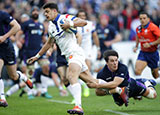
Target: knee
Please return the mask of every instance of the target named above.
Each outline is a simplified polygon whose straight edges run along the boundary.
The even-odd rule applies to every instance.
[[[142,70],[136,69],[135,70],[135,75],[141,75],[142,72],[140,71]]]
[[[158,72],[156,73],[152,73],[153,77],[156,79],[159,77],[159,73]]]
[[[17,73],[13,73],[9,76],[15,81],[18,80],[19,77]]]
[[[155,90],[156,89],[150,88],[147,90],[149,91],[146,97],[150,99],[155,99],[157,96],[157,94]]]

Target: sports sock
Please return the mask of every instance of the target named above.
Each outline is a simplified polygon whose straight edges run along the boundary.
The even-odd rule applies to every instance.
[[[19,79],[24,81],[25,82],[26,82],[28,78],[27,79],[27,75],[26,77],[22,72],[18,71],[17,72],[19,76]]]
[[[75,99],[75,105],[81,107],[81,85],[78,83],[74,83],[76,84],[71,85],[74,99]]]
[[[153,87],[153,86],[148,80],[144,83],[146,87]]]
[[[115,90],[116,93],[121,94],[122,90],[120,87],[116,87]]]
[[[11,95],[20,89],[19,84],[16,84],[10,88],[6,93],[6,95],[10,96]]]
[[[6,100],[4,92],[4,83],[2,79],[0,77],[0,91],[1,99]]]
[[[73,97],[73,93],[71,85],[68,85],[67,88],[68,90],[71,94]]]
[[[136,75],[135,77],[136,79],[141,78],[141,75]]]

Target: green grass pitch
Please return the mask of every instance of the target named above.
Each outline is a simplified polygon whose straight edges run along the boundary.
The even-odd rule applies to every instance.
[[[53,87],[49,87],[49,93],[54,97],[51,99],[46,99],[43,97],[36,97],[36,98],[32,100],[28,100],[26,93],[23,97],[19,98],[21,97],[18,96],[20,92],[18,92],[14,94],[8,98],[7,99],[9,106],[5,108],[0,107],[0,115],[68,115],[66,111],[69,109],[72,109],[74,105],[69,104],[66,102],[71,102],[72,98],[71,96],[65,97],[63,97],[59,96],[59,93],[57,88]],[[113,101],[112,97],[110,96],[106,96],[100,97],[96,96],[93,89],[89,90],[91,91],[91,95],[88,98],[82,97],[82,103],[85,114],[83,115],[160,115],[160,84],[156,86],[157,94],[158,95],[156,99],[152,100],[144,98],[141,101],[135,100],[131,98],[128,107],[123,106],[121,107],[117,106]]]

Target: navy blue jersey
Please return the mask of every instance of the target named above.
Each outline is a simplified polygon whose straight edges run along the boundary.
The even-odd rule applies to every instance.
[[[40,83],[41,82],[40,77],[41,79],[41,75],[51,78],[52,78],[51,74],[53,73],[57,73],[56,66],[54,64],[50,64],[49,67],[49,74],[47,75],[42,72],[42,68],[41,67],[36,69],[35,70],[34,75],[33,73],[33,78],[34,78],[37,80],[35,81]]]
[[[16,59],[15,52],[13,45],[10,39],[8,37],[4,42],[0,44],[0,59],[3,59],[4,63],[4,65],[14,65],[16,63]],[[13,17],[11,16],[7,13],[3,11],[0,11],[0,36],[2,36],[8,32],[11,28],[9,24],[11,23],[12,20],[13,22]]]
[[[108,82],[113,81],[116,76],[119,77],[124,78],[124,81],[118,86],[121,87],[128,86],[129,81],[130,83],[130,78],[129,74],[128,69],[125,65],[119,62],[117,71],[113,72],[112,72],[109,70],[107,65],[105,65],[103,69],[97,74],[97,78],[99,79],[103,79],[103,80]]]
[[[57,68],[63,66],[67,66],[68,64],[68,63],[64,55],[61,55],[61,52],[59,47],[58,46],[57,44],[57,54],[56,58]]]
[[[10,25],[9,25],[12,20],[13,22],[13,17],[11,16],[7,13],[3,11],[0,11],[0,36],[2,36],[7,33],[10,29],[11,28]],[[8,45],[10,41],[11,42],[9,38],[7,38],[4,42],[0,44],[0,48],[2,48],[6,47],[7,43]]]
[[[118,32],[112,25],[108,25],[104,28],[101,27],[101,25],[97,25],[97,30],[96,28],[97,32],[100,42],[100,46],[102,54],[104,54],[102,53],[108,49],[111,49],[111,45],[110,47],[106,47],[104,43],[104,41],[109,41],[113,40],[118,33]]]
[[[27,21],[23,23],[22,23],[21,27],[23,32],[24,32],[25,36],[25,41],[24,48],[27,50],[38,50],[36,51],[40,50],[43,44],[42,43],[42,37],[44,33],[44,28],[43,24],[39,22],[35,22],[31,19]]]
[[[123,64],[119,62],[117,71],[113,72],[112,72],[109,70],[107,65],[105,65],[103,69],[98,73],[97,78],[99,79],[103,79],[103,80],[108,82],[113,81],[115,77],[119,77],[124,78],[123,82],[118,86],[121,87],[128,87],[129,89],[129,97],[131,97],[140,96],[144,94],[146,90],[146,86],[142,83],[131,78],[130,78],[127,66],[126,66]],[[116,104],[121,105],[124,103],[122,99],[120,98],[119,94],[115,93],[116,94],[112,94],[113,97]]]

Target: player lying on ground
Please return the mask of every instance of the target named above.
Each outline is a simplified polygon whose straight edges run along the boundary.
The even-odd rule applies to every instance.
[[[136,79],[130,78],[128,70],[128,68],[123,64],[118,61],[118,54],[116,51],[112,50],[108,50],[104,52],[103,56],[106,62],[106,64],[102,70],[98,73],[97,78],[102,80],[101,84],[91,83],[87,84],[91,87],[94,88],[96,88],[96,92],[97,96],[102,96],[107,95],[107,91],[109,90],[109,93],[112,93],[115,89],[113,90],[111,89],[116,88],[117,91],[119,89],[115,87],[125,87],[126,90],[124,90],[128,96],[129,97],[125,96],[126,99],[132,97],[142,96],[152,99],[156,98],[157,94],[154,88],[154,87],[156,84],[157,83],[153,80],[141,79],[134,80]],[[122,99],[118,93],[116,93],[112,95],[116,104],[120,106],[122,106],[124,103],[125,101],[125,106],[128,106],[128,102]]]

